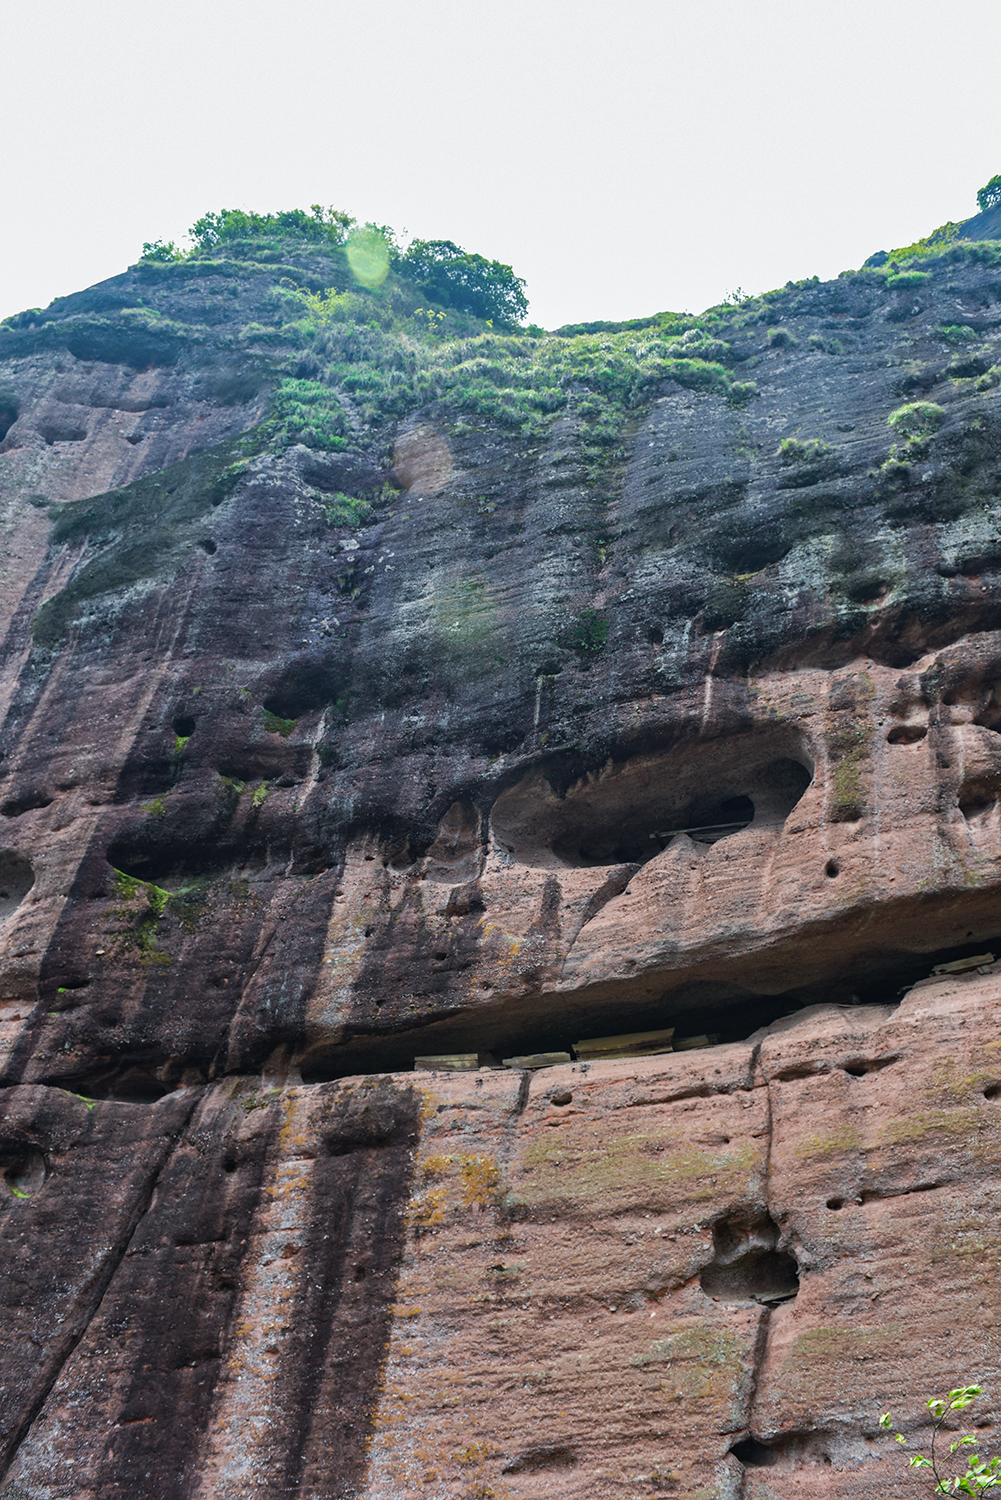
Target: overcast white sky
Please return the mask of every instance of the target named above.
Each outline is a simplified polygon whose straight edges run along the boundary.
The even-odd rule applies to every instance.
[[[542,324],[703,308],[737,287],[757,292],[815,272],[823,278],[976,211],[975,190],[1001,169],[1000,3],[991,0],[574,0],[336,0],[2,0],[4,64],[0,111],[5,146],[0,207],[0,317],[115,274],[138,257],[144,239],[179,238],[201,212],[222,207],[275,209],[321,202],[426,238],[446,238],[513,267],[527,282],[532,319]]]

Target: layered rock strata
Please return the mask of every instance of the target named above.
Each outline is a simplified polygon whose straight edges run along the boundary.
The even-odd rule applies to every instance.
[[[347,437],[334,449],[270,440],[280,333],[233,336],[233,320],[264,316],[283,267],[141,268],[0,332],[0,487],[4,508],[0,912],[6,1491],[7,1497],[536,1496],[877,1494],[899,1478],[875,1418],[890,1406],[920,1435],[924,1398],[969,1377],[998,1390],[995,1253],[1001,857],[1001,539],[998,528],[1001,270],[988,256],[941,260],[918,282],[870,274],[792,287],[716,328],[721,354],[746,385],[697,391],[666,375],[629,409],[601,462],[580,393],[527,433],[439,401],[376,422],[339,386]],[[492,1060],[670,1025],[721,1042],[693,1053],[526,1072],[495,1069]],[[412,1072],[415,1056],[477,1053],[477,1073]],[[977,956],[979,967],[926,985],[934,965]]]

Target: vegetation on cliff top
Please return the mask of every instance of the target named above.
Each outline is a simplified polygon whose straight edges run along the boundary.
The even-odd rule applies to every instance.
[[[438,304],[505,327],[516,327],[528,311],[523,279],[516,277],[511,267],[468,252],[448,240],[414,240],[404,252],[390,226],[359,222],[343,211],[312,204],[309,211],[298,209],[266,214],[227,209],[202,215],[189,230],[192,248],[186,253],[173,242],[145,242],[142,257],[146,263],[171,264],[224,252],[253,259],[290,241],[322,247],[341,256],[354,282],[370,290],[382,286],[391,269]]]

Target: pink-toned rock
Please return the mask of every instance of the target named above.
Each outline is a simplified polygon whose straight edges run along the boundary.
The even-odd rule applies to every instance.
[[[379,330],[343,323],[303,332],[299,289],[342,287],[331,253],[288,245],[289,264],[239,257],[147,265],[0,329],[0,501],[9,549],[0,576],[0,1292],[6,1500],[360,1500],[674,1496],[705,1500],[873,1500],[912,1484],[876,1421],[888,1407],[920,1442],[928,1396],[974,1378],[986,1386],[981,1421],[999,1421],[997,1176],[1001,1159],[1001,558],[995,532],[999,442],[995,271],[988,255],[933,265],[916,310],[873,274],[788,288],[758,310],[799,330],[785,346],[743,310],[685,333],[681,359],[613,400],[601,342],[513,340],[519,361],[581,362],[567,385],[488,391],[487,344],[436,345],[430,406],[403,410],[416,344],[401,334],[399,368],[375,369]],[[568,1054],[591,1038],[672,1030],[685,1052],[504,1070],[501,1059]],[[934,436],[892,459],[887,416],[919,390],[941,409]],[[977,350],[944,356],[942,327],[977,327]],[[415,1057],[475,1057],[476,1071],[413,1071]]]

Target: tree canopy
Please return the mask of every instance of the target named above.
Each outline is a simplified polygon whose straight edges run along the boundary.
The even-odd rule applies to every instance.
[[[986,211],[1001,204],[1001,174],[997,174],[982,188],[977,192],[977,202],[981,211]]]
[[[322,243],[343,244],[355,221],[348,213],[316,204],[308,210],[294,209],[268,214],[262,214],[236,209],[228,209],[206,213],[192,225],[189,233],[197,251],[210,251],[227,241],[252,238],[291,238]]]
[[[404,254],[391,227],[372,223],[361,224],[346,212],[314,203],[309,210],[293,209],[268,214],[232,208],[209,212],[200,217],[189,229],[191,250],[181,249],[170,240],[144,243],[142,261],[166,264],[193,256],[226,254],[226,247],[242,241],[293,241],[331,248],[343,253],[355,282],[372,291],[380,286],[391,270],[417,287],[432,303],[494,323],[501,328],[512,328],[523,322],[528,308],[524,279],[517,277],[510,266],[469,252],[448,240],[414,240]]]
[[[510,266],[469,253],[447,240],[414,240],[398,262],[398,271],[419,286],[430,299],[440,304],[506,326],[519,323],[527,312],[528,302],[524,292],[524,280],[516,276]]]

